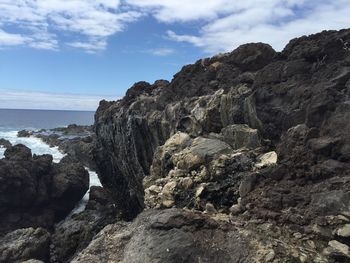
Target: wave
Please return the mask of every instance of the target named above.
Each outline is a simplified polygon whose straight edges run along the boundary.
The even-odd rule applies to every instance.
[[[2,138],[10,141],[12,145],[21,144],[22,144],[30,148],[33,154],[41,155],[44,154],[49,154],[53,156],[53,160],[56,164],[57,163],[65,156],[65,154],[59,151],[58,147],[51,147],[47,144],[42,141],[41,139],[33,137],[17,137],[17,132],[19,131],[0,131],[0,138]],[[0,148],[0,158],[3,158],[5,149],[4,148]]]

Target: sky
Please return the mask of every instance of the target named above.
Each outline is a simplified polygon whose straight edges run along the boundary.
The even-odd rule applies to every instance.
[[[95,110],[100,99],[114,100],[121,98],[133,83],[143,80],[153,83],[157,79],[170,79],[183,65],[193,63],[199,58],[211,56],[217,53],[231,51],[242,44],[252,42],[265,42],[280,52],[290,39],[324,30],[350,28],[350,0],[160,0],[0,0],[0,108],[60,109],[75,110]]]

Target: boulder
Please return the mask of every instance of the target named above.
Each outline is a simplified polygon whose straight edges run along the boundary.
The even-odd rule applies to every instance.
[[[1,238],[0,239],[0,262],[21,262],[32,259],[40,260],[46,262],[47,262],[49,258],[49,254],[50,234],[45,230],[41,228],[33,229],[35,228],[28,228],[24,229],[20,229],[9,233]]]
[[[67,157],[57,164],[53,163],[51,155],[32,156],[30,149],[23,145],[16,145],[5,150],[5,158],[0,161],[0,212],[3,215],[0,220],[0,233],[9,231],[20,228],[31,227],[40,227],[51,228],[55,222],[61,219],[69,213],[74,207],[77,202],[81,200],[88,188],[89,184],[89,177],[88,173],[81,164],[75,162]]]
[[[258,148],[260,145],[260,140],[257,129],[252,129],[247,125],[242,125],[236,124],[238,125],[230,125],[222,129],[223,140],[230,145],[233,149],[238,149],[243,147],[253,149]]]
[[[89,246],[76,256],[71,262],[126,262],[135,263],[140,262],[144,263],[151,262],[195,262],[199,260],[202,262],[251,262],[249,245],[245,237],[232,228],[221,225],[208,217],[198,213],[186,211],[179,209],[168,209],[163,211],[157,210],[151,210],[144,212],[132,223],[118,223],[105,227],[94,239]]]
[[[90,188],[89,200],[84,211],[80,213],[70,216],[56,224],[52,235],[51,250],[50,256],[52,261],[65,262],[69,262],[72,257],[88,246],[88,245],[95,235],[107,225],[114,223],[119,219],[118,211],[109,192],[101,187],[94,186]]]

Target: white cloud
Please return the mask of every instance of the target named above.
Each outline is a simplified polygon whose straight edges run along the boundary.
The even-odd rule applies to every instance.
[[[0,47],[2,46],[6,46],[19,45],[23,44],[29,41],[30,39],[23,36],[19,34],[11,34],[4,31],[0,29]]]
[[[129,23],[137,21],[143,16],[148,15],[169,26],[168,37],[174,41],[187,42],[201,48],[209,53],[213,53],[231,50],[241,44],[248,42],[268,42],[276,49],[280,50],[290,39],[301,35],[313,33],[326,29],[338,29],[350,26],[350,7],[349,0],[248,0],[241,1],[235,0],[92,0],[0,0],[0,47],[15,45],[24,45],[36,48],[57,50],[63,45],[83,49],[90,53],[94,53],[107,48],[108,38],[113,35],[124,30]],[[171,25],[183,26],[185,30],[189,28],[191,32],[197,29],[196,33],[184,33],[171,31]],[[164,48],[163,52],[154,52],[155,55],[169,55]]]
[[[285,46],[290,39],[303,35],[317,32],[328,29],[338,29],[350,27],[350,7],[349,0],[262,0],[258,1],[254,0],[237,1],[229,0],[208,0],[204,2],[200,0],[170,0],[166,1],[162,0],[127,0],[128,3],[148,12],[161,22],[171,23],[176,22],[180,22],[184,23],[188,22],[199,21],[202,26],[198,28],[198,34],[181,34],[170,30],[166,33],[170,39],[181,42],[187,42],[203,49],[207,52],[212,54],[217,52],[228,51],[233,49],[242,44],[249,42],[263,42],[271,44],[275,49],[280,50]]]
[[[4,35],[0,30],[0,46],[21,45],[28,45],[35,48],[50,49],[57,50],[60,44],[57,36],[54,32],[65,32],[66,35],[70,33],[77,39],[69,42],[80,42],[81,38],[85,39],[85,45],[74,45],[88,51],[101,49],[101,45],[95,48],[91,49],[91,45],[106,43],[108,37],[124,30],[126,24],[135,21],[141,16],[141,12],[129,11],[120,11],[120,0],[19,0],[0,0],[0,28],[14,28],[24,33],[19,34]],[[107,46],[103,44],[103,49]],[[45,39],[41,38],[45,35]],[[99,39],[96,43],[97,37]]]
[[[117,100],[119,97],[105,96],[84,95],[76,94],[58,93],[40,92],[4,90],[0,90],[1,95],[0,98],[0,108],[10,108],[14,109],[18,108],[23,109],[43,109],[60,110],[58,109],[67,110],[91,110],[93,111],[97,109],[100,100],[104,99],[109,100]]]
[[[151,49],[147,51],[147,53],[157,56],[167,56],[171,55],[175,53],[175,50],[170,48],[154,48],[156,49]]]

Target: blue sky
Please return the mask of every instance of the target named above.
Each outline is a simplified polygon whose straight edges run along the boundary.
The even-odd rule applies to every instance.
[[[220,52],[227,52],[247,42],[265,42],[270,44],[277,50],[281,50],[291,38],[320,31],[326,29],[338,29],[350,27],[350,0],[262,0],[258,1],[248,0],[243,1],[225,0],[55,0],[0,0],[0,108],[30,108],[94,110],[102,97],[111,100],[123,96],[126,90],[135,82],[142,80],[152,82],[158,79],[170,79],[185,64],[191,63],[200,58]]]

